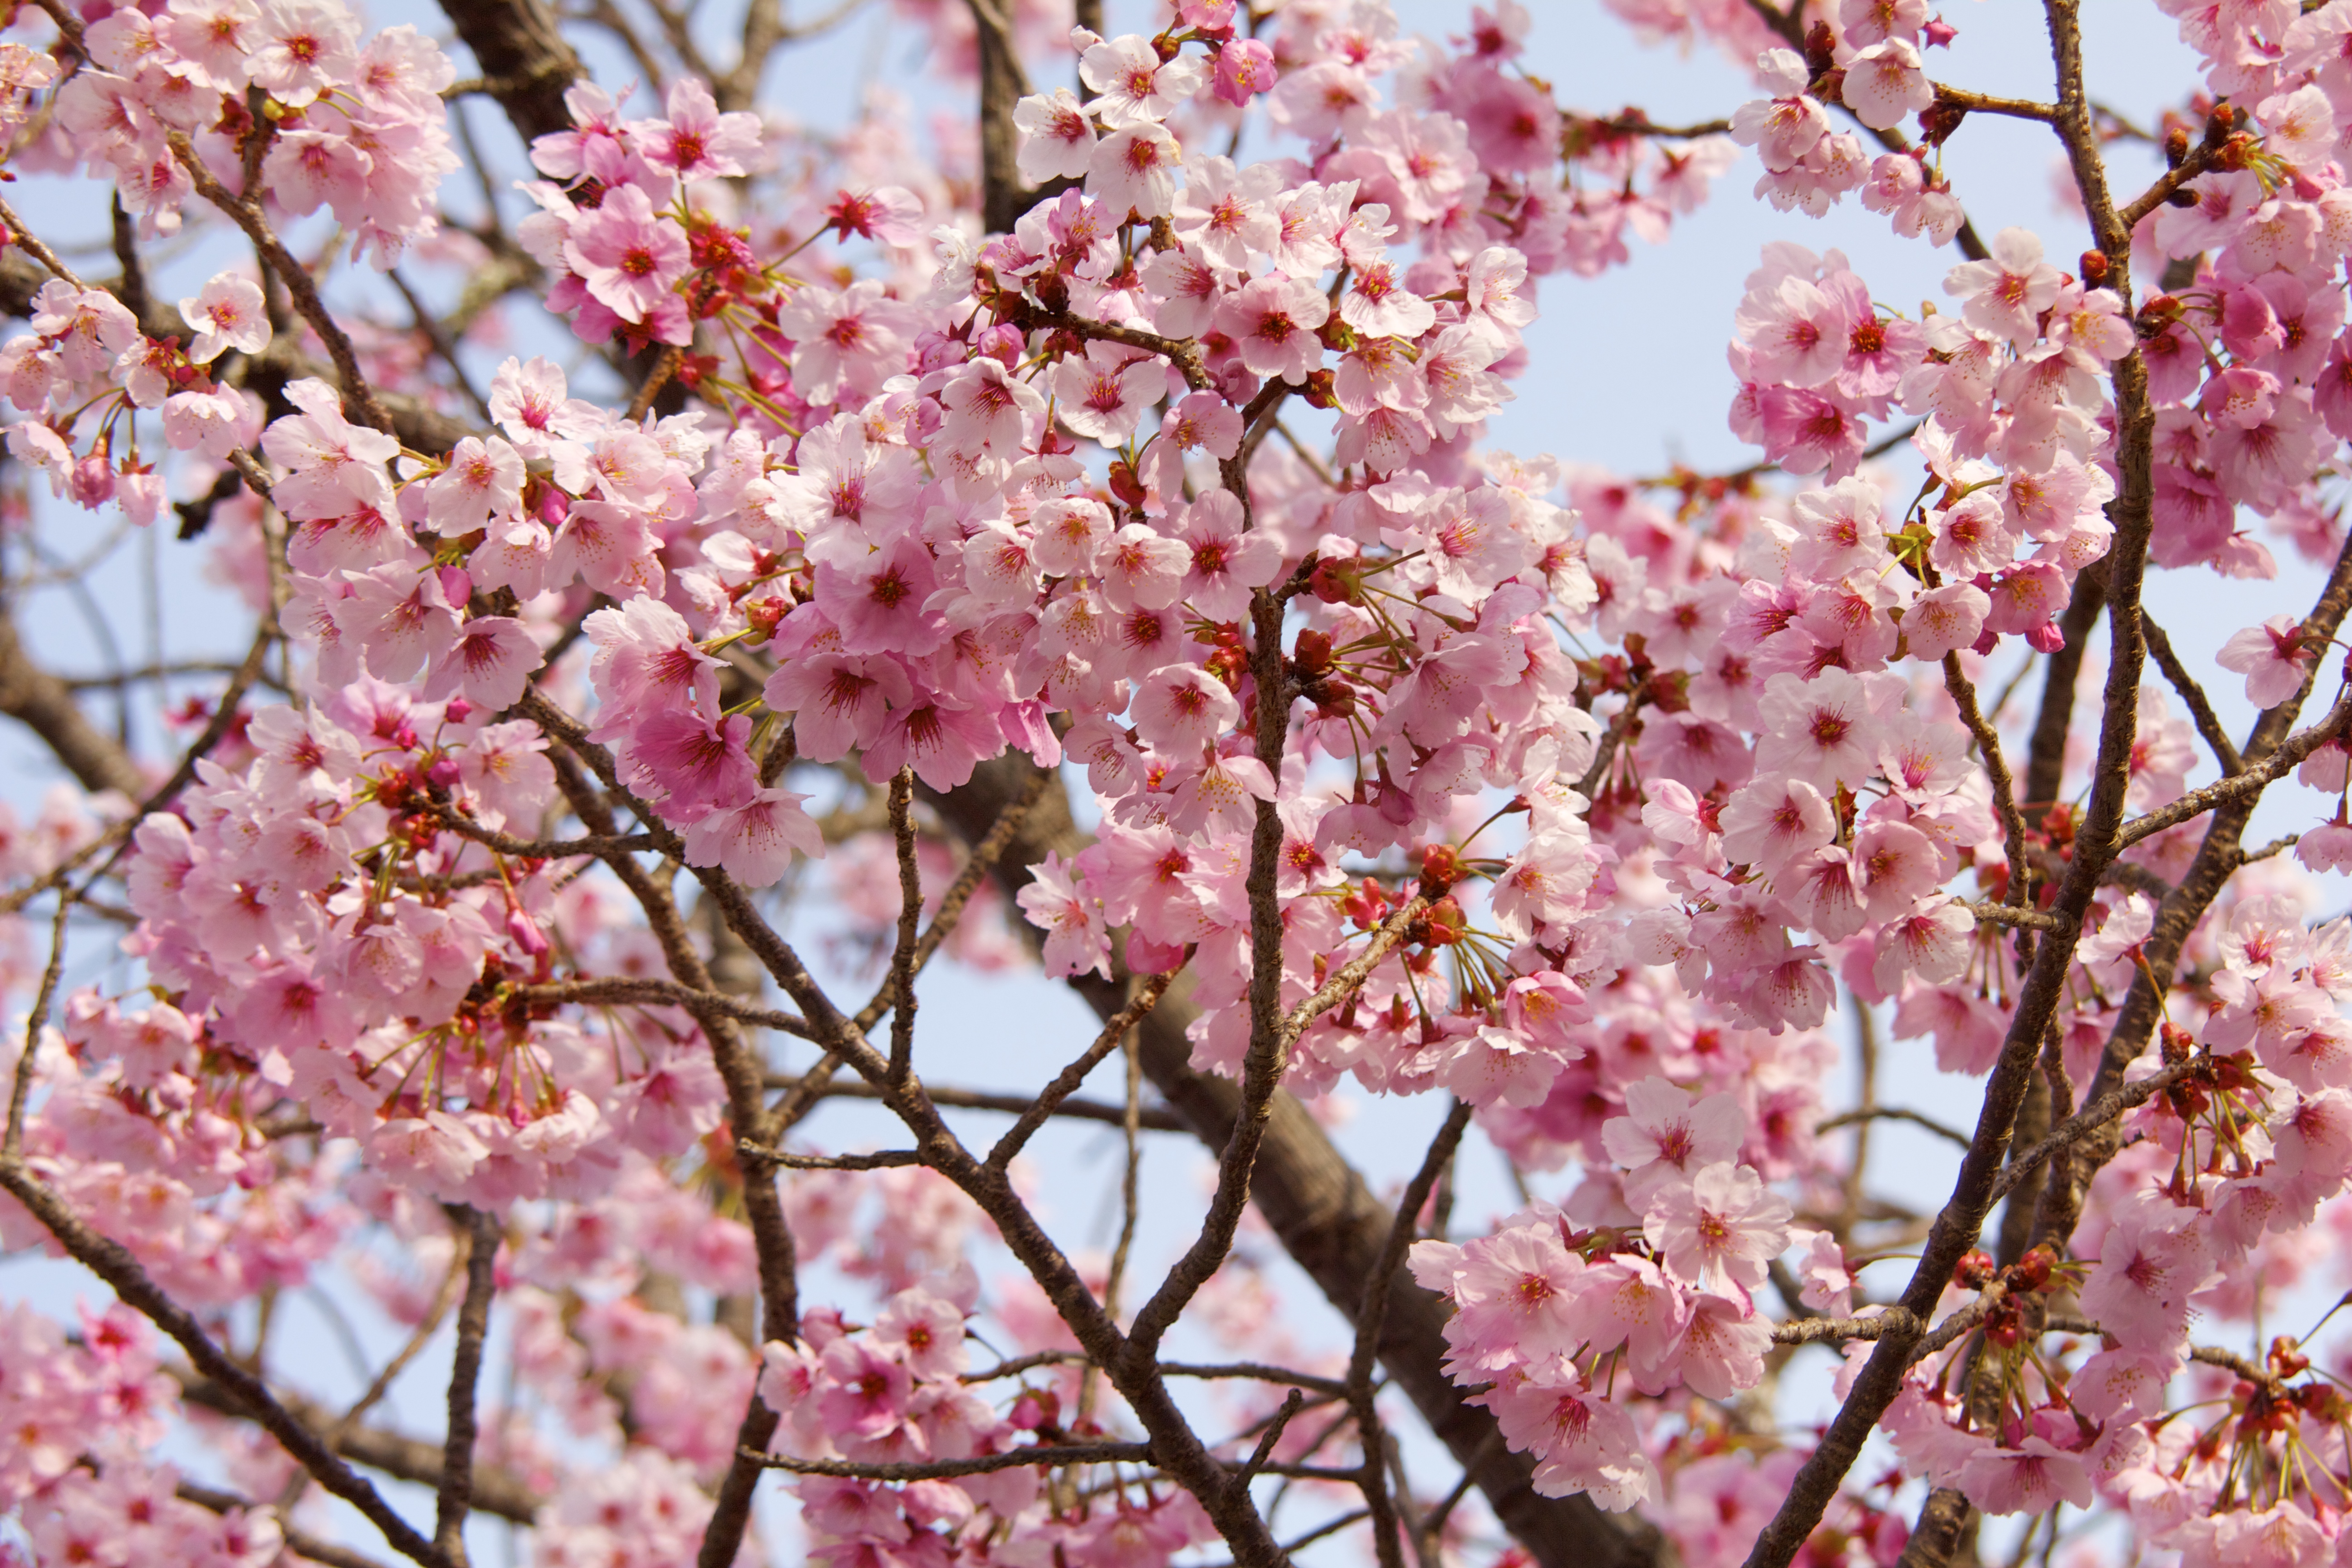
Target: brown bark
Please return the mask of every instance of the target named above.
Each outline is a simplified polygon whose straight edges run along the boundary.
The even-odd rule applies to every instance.
[[[117,790],[135,803],[145,795],[151,784],[115,739],[94,726],[82,711],[70,687],[36,664],[21,642],[12,614],[0,609],[0,711],[30,728],[73,776],[90,791]]]
[[[584,73],[576,54],[559,32],[554,13],[542,0],[443,0],[443,7],[458,37],[475,55],[490,96],[499,103],[525,141],[571,128],[572,120],[562,98],[569,86]]]
[[[1010,232],[1027,205],[1026,193],[1016,168],[1018,132],[1012,121],[1013,109],[1027,88],[997,0],[970,0],[976,22],[981,80],[980,124],[983,184],[982,216],[985,228],[993,233]]]
[[[336,1451],[352,1462],[392,1478],[434,1487],[439,1485],[445,1456],[442,1443],[363,1426],[347,1433],[335,1445]],[[519,1476],[500,1468],[477,1465],[473,1478],[471,1508],[517,1523],[530,1524],[544,1500]],[[181,1395],[185,1404],[220,1415],[249,1420],[247,1407],[226,1389],[192,1373],[183,1373]],[[298,1396],[280,1394],[279,1403],[307,1427],[322,1434],[335,1425],[335,1414]]]

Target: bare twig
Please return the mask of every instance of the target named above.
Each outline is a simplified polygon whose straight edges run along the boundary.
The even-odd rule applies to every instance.
[[[1920,1326],[1907,1310],[1896,1304],[1875,1315],[1836,1319],[1816,1316],[1773,1325],[1771,1337],[1776,1344],[1799,1345],[1815,1342],[1876,1340],[1894,1334],[1916,1335]]]
[[[1019,1116],[1029,1110],[1035,1102],[1032,1095],[966,1090],[930,1085],[926,1089],[934,1104],[944,1108],[988,1110]],[[1124,1127],[1127,1113],[1121,1105],[1072,1098],[1055,1107],[1053,1116]],[[1159,1107],[1141,1107],[1136,1120],[1139,1130],[1156,1131],[1187,1131],[1186,1124],[1173,1111]],[[835,1098],[866,1100],[881,1100],[882,1092],[858,1080],[835,1080],[814,1093],[814,1099]],[[806,1079],[785,1075],[770,1075],[765,1087],[790,1095],[799,1089]]]
[[[2342,732],[2352,721],[2352,693],[2347,693],[2321,722],[2286,741],[2261,759],[2245,765],[2243,771],[2188,794],[2126,824],[2121,829],[2120,844],[2126,847],[2168,828],[2233,802],[2256,797],[2271,784]]]
[[[1896,1107],[1868,1107],[1834,1115],[1817,1123],[1814,1130],[1817,1135],[1841,1127],[1884,1120],[1900,1121],[1918,1126],[1944,1140],[1966,1150],[1971,1142],[1968,1135],[1918,1111]]]
[[[1995,806],[2002,823],[2009,882],[2004,897],[2011,906],[2027,897],[2024,822],[1998,734],[1982,714],[1973,683],[1968,679],[1956,652],[1948,652],[1942,660],[1946,688],[1975,741],[1990,780]]]
[[[896,846],[901,902],[898,921],[897,942],[889,971],[892,1016],[890,1073],[896,1082],[904,1083],[910,1074],[915,1013],[914,970],[922,901],[915,832],[910,815],[914,774],[911,765],[902,767],[890,781],[888,802],[891,828]]]
[[[1348,1399],[1356,1425],[1363,1462],[1360,1486],[1373,1523],[1374,1542],[1381,1568],[1403,1568],[1395,1509],[1385,1481],[1384,1435],[1372,1393],[1373,1369],[1393,1279],[1417,1231],[1418,1218],[1443,1171],[1452,1160],[1471,1118],[1472,1106],[1456,1099],[1424,1156],[1423,1162],[1400,1198],[1389,1239],[1365,1288],[1364,1302],[1359,1313],[1347,1378]]]
[[[1304,1407],[1304,1394],[1294,1387],[1286,1395],[1273,1417],[1266,1425],[1253,1453],[1239,1471],[1239,1479],[1244,1483],[1266,1469],[1273,1451],[1291,1419]]]
[[[2150,654],[2190,712],[2194,724],[2214,755],[2225,778],[2242,773],[2244,764],[2232,741],[2218,719],[2201,685],[2191,676],[2176,653],[2164,631],[2143,612],[2142,628]]]
[[[1125,1008],[1107,1024],[1093,1043],[1076,1058],[1067,1065],[992,1146],[984,1163],[990,1169],[1001,1171],[1105,1058],[1157,1004],[1173,980],[1176,971],[1150,977]]]
[[[2060,930],[2060,922],[2053,917],[2039,910],[1989,900],[1967,902],[1964,907],[1979,921],[2040,931]]]
[[[470,1227],[456,1230],[456,1248],[431,1305],[402,1347],[372,1379],[368,1387],[323,1434],[328,1447],[340,1452],[343,1442],[366,1414],[378,1404],[404,1370],[425,1347],[457,1299],[461,1281],[469,1281],[467,1264],[471,1254],[472,1233]]]
[[[501,1237],[496,1215],[462,1205],[447,1209],[453,1225],[468,1236],[465,1295],[458,1310],[457,1340],[447,1394],[447,1425],[443,1468],[436,1498],[436,1549],[456,1568],[464,1568],[467,1559],[462,1531],[472,1503],[477,1392],[492,1295],[496,1288],[495,1259]]]
[[[40,1041],[61,975],[67,946],[67,928],[75,900],[60,891],[51,926],[49,952],[33,1006],[26,1019],[23,1045],[14,1072],[4,1142],[0,1142],[0,1161],[16,1162],[22,1158],[24,1128]]]
[[[25,250],[57,277],[78,289],[86,289],[87,286],[44,242],[39,239],[5,201],[0,201],[0,223],[6,226],[9,243]]]
[[[861,1464],[844,1461],[805,1459],[744,1449],[742,1455],[762,1467],[800,1474],[900,1483],[986,1474],[1034,1465],[1120,1463],[1148,1464],[1153,1462],[1149,1443],[1097,1443],[1064,1445],[1041,1444],[996,1454],[928,1463],[898,1464]]]
[[[507,995],[524,1006],[562,1003],[632,1003],[676,1006],[698,1016],[709,1012],[740,1022],[811,1038],[811,1026],[803,1020],[775,1010],[752,1006],[718,991],[697,988],[656,978],[627,978],[614,976],[513,987]]]
[[[2044,1138],[2016,1155],[1993,1185],[1995,1200],[2007,1195],[2042,1163],[2094,1131],[2123,1116],[2206,1064],[2201,1056],[2166,1067],[2144,1079],[2107,1093],[2059,1125]]]
[[[2005,98],[1957,89],[1942,83],[1935,83],[1934,89],[1938,105],[1971,112],[1981,112],[2037,121],[2046,123],[2054,122],[2059,113],[2057,106],[2035,101]]]

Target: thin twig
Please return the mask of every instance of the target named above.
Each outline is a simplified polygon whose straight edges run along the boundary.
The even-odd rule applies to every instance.
[[[1001,1171],[1055,1111],[1079,1087],[1093,1069],[1159,1002],[1178,971],[1150,976],[1128,1005],[1107,1023],[1093,1043],[1062,1070],[992,1148],[983,1163],[990,1168]]]
[[[2045,1137],[2014,1156],[1994,1184],[1993,1195],[1996,1200],[2008,1194],[2042,1163],[2099,1127],[2124,1115],[2169,1088],[2173,1083],[2209,1064],[2206,1058],[2199,1056],[2165,1067],[2148,1077],[2106,1094],[2059,1125]]]
[[[0,222],[7,226],[9,242],[25,250],[57,277],[79,290],[87,291],[87,285],[42,241],[26,225],[5,201],[0,201]]]
[[[612,976],[513,987],[505,994],[509,1000],[525,1007],[564,1003],[631,1003],[677,1006],[695,1014],[715,1013],[741,1022],[808,1038],[814,1035],[807,1021],[772,1009],[758,1007],[715,990],[699,990],[670,980]]]
[[[892,1014],[890,1071],[894,1082],[904,1083],[910,1073],[915,1014],[914,971],[922,901],[915,831],[910,816],[914,774],[910,764],[892,775],[888,798],[889,819],[896,846],[901,904],[898,921],[897,942],[889,971]]]
[[[67,925],[75,900],[60,890],[51,929],[49,955],[26,1026],[23,1046],[14,1074],[4,1142],[0,1141],[0,1161],[16,1162],[22,1156],[24,1129],[40,1039],[61,977],[66,950]]]
[[[228,192],[203,162],[184,132],[172,131],[168,136],[174,157],[189,174],[196,191],[245,231],[269,267],[278,275],[295,309],[326,345],[341,379],[343,397],[363,423],[388,434],[394,430],[393,423],[363,377],[353,343],[321,300],[310,270],[292,257],[270,227],[257,203]]]
[[[2166,633],[2142,610],[2142,630],[2150,654],[2189,710],[2196,727],[2215,756],[2225,778],[2243,772],[2244,763],[2228,732],[2220,722],[2201,685],[2192,677],[2176,653]]]
[[[745,1140],[738,1140],[737,1151],[748,1159],[788,1169],[859,1171],[912,1167],[924,1163],[919,1150],[888,1150],[870,1153],[835,1156],[810,1156],[794,1154]]]
[[[1125,1091],[1121,1127],[1124,1157],[1121,1187],[1121,1226],[1109,1262],[1102,1300],[1106,1313],[1118,1320],[1121,1289],[1139,1226],[1141,1098],[1142,1075],[1138,1031],[1130,1027],[1122,1037],[1121,1045],[1125,1066]],[[1082,1373],[1078,1405],[1082,1423],[1092,1416],[1097,1385],[1091,1366]]]
[[[1815,1316],[1772,1325],[1772,1340],[1775,1344],[1800,1345],[1812,1342],[1875,1340],[1897,1333],[1917,1333],[1919,1325],[1906,1308],[1893,1304],[1875,1315],[1843,1318]]]
[[[2024,820],[2016,798],[2014,781],[2009,770],[1998,735],[1980,710],[1975,688],[1962,668],[1957,652],[1947,652],[1942,662],[1946,687],[1974,739],[1990,779],[1995,805],[2002,822],[2009,884],[2004,896],[2011,904],[2027,897]]]
[[[436,1496],[436,1547],[457,1568],[467,1563],[463,1530],[472,1504],[474,1447],[477,1432],[477,1391],[492,1296],[496,1288],[495,1258],[500,1241],[499,1222],[491,1213],[464,1205],[451,1205],[447,1211],[453,1223],[468,1236],[465,1295],[458,1311],[456,1345],[447,1394],[447,1426],[442,1475]]]
[[[1035,1100],[1028,1094],[996,1093],[927,1085],[927,1092],[936,1106],[986,1110],[1018,1116],[1029,1111]],[[1104,1101],[1072,1098],[1054,1108],[1053,1116],[1103,1123],[1123,1128],[1127,1115],[1123,1106]],[[1172,1110],[1156,1106],[1140,1107],[1136,1122],[1139,1130],[1153,1131],[1189,1131],[1189,1126]],[[884,1093],[860,1080],[832,1080],[814,1095],[814,1099],[882,1100]],[[765,1088],[790,1095],[802,1088],[805,1079],[773,1073],[766,1078]]]
[[[1466,1102],[1455,1099],[1415,1174],[1400,1198],[1389,1235],[1366,1286],[1347,1376],[1348,1394],[1364,1458],[1360,1486],[1373,1522],[1374,1542],[1381,1568],[1403,1568],[1394,1507],[1385,1481],[1383,1432],[1372,1394],[1372,1376],[1394,1278],[1417,1231],[1419,1216],[1444,1168],[1452,1161],[1474,1109]]]
[[[1429,910],[1430,901],[1424,893],[1417,891],[1395,910],[1374,932],[1363,951],[1330,976],[1325,984],[1294,1008],[1282,1026],[1285,1046],[1295,1043],[1315,1017],[1351,997],[1405,936],[1412,924]]]
[[[1151,1463],[1151,1448],[1146,1442],[1029,1446],[997,1454],[928,1463],[893,1464],[863,1464],[835,1460],[817,1460],[745,1450],[744,1457],[763,1467],[800,1474],[898,1483],[987,1474],[1027,1466],[1107,1463]]]
[[[1817,1123],[1813,1131],[1818,1135],[1843,1126],[1861,1124],[1872,1121],[1901,1121],[1918,1126],[1965,1150],[1971,1143],[1969,1135],[1916,1110],[1893,1107],[1870,1107],[1840,1113]]]
[[[2057,105],[1990,95],[1955,88],[1937,82],[1933,87],[1938,105],[1973,112],[1981,112],[2032,120],[2047,123],[2054,122],[2059,112]]]
[[[2166,829],[2234,801],[2259,795],[2269,784],[2344,731],[2352,720],[2352,690],[2347,690],[2329,714],[2315,726],[2288,739],[2267,755],[2247,764],[2243,772],[2202,787],[2126,824],[2119,829],[2118,847],[2127,847]]]
[[[472,1243],[471,1228],[456,1230],[456,1248],[431,1305],[399,1352],[374,1375],[368,1386],[323,1435],[327,1447],[340,1452],[343,1442],[365,1415],[380,1402],[404,1371],[425,1347],[457,1299],[461,1281],[469,1279],[467,1267]]]
[[[427,308],[397,268],[387,275],[410,309],[415,325],[450,371],[458,387],[486,424],[494,419],[487,401],[474,384],[457,356],[457,346],[437,317]]]
[[[1990,900],[1964,902],[1963,907],[1981,921],[2042,931],[2057,931],[2061,925],[2057,919],[2042,910]]]
[[[1273,1417],[1266,1425],[1252,1455],[1239,1470],[1239,1479],[1244,1483],[1266,1469],[1275,1447],[1290,1421],[1304,1406],[1304,1395],[1300,1390],[1292,1388]]]

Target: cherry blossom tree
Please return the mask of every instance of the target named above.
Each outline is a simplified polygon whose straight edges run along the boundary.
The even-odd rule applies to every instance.
[[[2162,4],[2201,74],[2155,87],[2152,130],[2089,98],[2076,0],[2045,0],[2046,97],[1974,91],[1925,0],[1619,0],[1575,20],[1737,61],[1752,96],[1698,125],[1568,103],[1526,57],[1557,7],[1465,5],[1447,37],[1409,37],[1384,0],[892,0],[943,115],[877,92],[840,125],[793,118],[768,68],[857,9],[467,0],[404,23],[325,0],[33,0],[0,36],[1,226],[11,523],[0,708],[72,785],[0,833],[9,1035],[0,1247],[77,1271],[79,1315],[0,1306],[0,1563],[455,1567],[520,1549],[550,1568],[806,1561],[840,1568],[1322,1563],[1934,1568],[1988,1556],[2311,1564],[2352,1559],[2352,1342],[2323,1299],[2352,1210],[2352,920],[2324,918],[2352,860],[2352,570],[2338,465],[2352,427],[2352,0]],[[1501,449],[1488,426],[1549,374],[1529,330],[1630,266],[1727,344],[1744,468],[1654,474]],[[241,659],[61,675],[23,593],[97,584],[117,547],[168,529],[201,545],[246,623]],[[958,971],[1020,968],[1067,988],[1099,1028],[1045,1045],[1059,1069],[1005,1091],[933,1001]],[[2000,118],[2046,131],[2066,173],[2056,222],[1980,234],[1944,153]],[[1773,240],[1737,297],[1701,298],[1669,273],[1678,218],[1749,197],[1824,226],[1822,248]],[[1032,1142],[1074,1123],[1118,1139],[1117,1245],[1092,1248],[1045,1191]],[[279,1305],[331,1280],[386,1323],[355,1396],[329,1397]],[[2149,572],[2273,584],[2263,617],[2179,649],[2146,610]],[[1332,1125],[1358,1097],[1421,1101],[1439,1131],[1390,1172],[1351,1164]],[[1906,313],[1833,247],[1838,225],[1938,255],[1943,296]],[[1139,1160],[1155,1141],[1208,1156],[1181,1236],[1145,1235]],[[1870,1138],[1907,1125],[1961,1152],[1948,1191],[1885,1182]],[[1508,1162],[1515,1207],[1457,1213],[1462,1152]],[[111,203],[110,271],[55,239],[72,204]],[[1882,1099],[1898,1052],[1948,1075],[1949,1109]],[[389,1420],[394,1387],[431,1376],[439,1429]],[[2271,1334],[2297,1288],[2324,1310]],[[2258,805],[2299,830],[2251,842]]]

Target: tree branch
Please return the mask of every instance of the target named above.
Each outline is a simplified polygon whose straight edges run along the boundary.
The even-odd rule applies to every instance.
[[[465,1294],[458,1311],[457,1339],[447,1394],[447,1424],[442,1472],[437,1491],[435,1546],[455,1568],[463,1568],[467,1560],[462,1531],[472,1502],[477,1390],[492,1295],[496,1289],[495,1259],[501,1237],[495,1215],[463,1205],[451,1206],[450,1219],[469,1237]]]
[[[1363,1457],[1362,1479],[1359,1483],[1371,1518],[1380,1568],[1403,1568],[1396,1515],[1385,1481],[1385,1438],[1373,1397],[1372,1376],[1377,1347],[1392,1285],[1418,1229],[1418,1218],[1442,1172],[1452,1160],[1470,1121],[1472,1107],[1456,1099],[1426,1152],[1421,1166],[1401,1196],[1389,1236],[1366,1286],[1365,1300],[1358,1315],[1346,1385]]]
[[[1545,1568],[1650,1568],[1672,1557],[1661,1533],[1642,1519],[1607,1515],[1584,1496],[1546,1499],[1533,1489],[1534,1458],[1504,1444],[1493,1416],[1445,1373],[1444,1305],[1405,1275],[1395,1279],[1380,1338],[1381,1363],[1485,1498],[1503,1528]],[[1274,1096],[1250,1194],[1288,1253],[1351,1322],[1392,1223],[1392,1207],[1377,1200],[1305,1106],[1286,1092]],[[1173,1114],[1212,1148],[1223,1147],[1241,1108],[1239,1084],[1192,1069],[1187,1027],[1199,1016],[1181,976],[1160,1006],[1138,1026],[1144,1070]],[[979,765],[971,783],[935,801],[944,821],[969,843],[985,836],[1005,803],[1031,789],[1042,772],[1024,757],[1007,755]],[[994,872],[1008,897],[1029,879],[1027,869],[1054,851],[1067,859],[1086,847],[1064,790],[1052,779]],[[1102,1019],[1113,1017],[1128,1000],[1119,985],[1087,973],[1067,983]],[[1024,925],[1017,928],[1034,951],[1042,934]]]
[[[2269,784],[2344,731],[2347,723],[2352,723],[2352,692],[2346,693],[2320,723],[2293,737],[2238,773],[2189,793],[2125,825],[2120,843],[2126,847],[2187,820],[2237,801],[2256,799]]]
[[[58,1195],[33,1175],[21,1157],[0,1155],[0,1185],[47,1227],[67,1252],[107,1283],[120,1300],[148,1318],[186,1352],[198,1371],[224,1390],[329,1492],[347,1502],[375,1525],[394,1550],[427,1568],[456,1568],[435,1542],[426,1539],[387,1504],[375,1488],[329,1450],[317,1434],[278,1402],[257,1377],[223,1351],[187,1311],[170,1299],[127,1248],[88,1226]]]
[[[2143,633],[2152,657],[2189,710],[2198,731],[2215,757],[2225,778],[2242,773],[2244,764],[2231,737],[2219,721],[2201,685],[2189,673],[2162,629],[2143,613],[2142,620]]]
[[[485,79],[484,88],[500,105],[526,144],[540,136],[571,129],[572,122],[563,99],[567,88],[584,74],[578,57],[559,31],[553,13],[542,0],[443,0],[442,6],[459,39],[471,50]]]
[[[979,1110],[1021,1116],[1035,1105],[1034,1096],[961,1089],[927,1085],[927,1092],[934,1104],[945,1108]],[[1055,1106],[1052,1116],[1122,1126],[1127,1116],[1123,1107],[1101,1101],[1071,1098]],[[814,1093],[815,1099],[881,1100],[882,1093],[859,1079],[830,1082]],[[1137,1121],[1140,1130],[1159,1131],[1189,1131],[1186,1123],[1171,1110],[1148,1105],[1139,1109]],[[808,1080],[785,1075],[770,1075],[765,1087],[792,1096]]]

